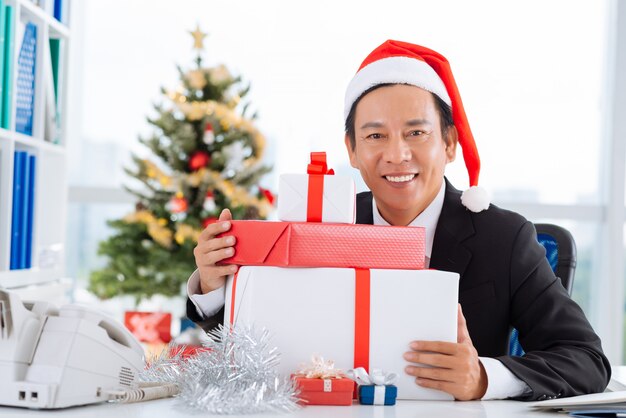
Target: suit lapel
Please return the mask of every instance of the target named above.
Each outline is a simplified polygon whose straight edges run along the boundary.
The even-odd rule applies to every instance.
[[[461,243],[475,233],[470,213],[461,203],[461,192],[454,188],[445,178],[446,184],[446,189],[443,207],[437,226],[435,233],[430,264],[430,268],[444,271],[457,272],[462,277],[465,270],[471,258],[471,252]]]
[[[356,224],[368,224],[372,225],[373,223],[372,192],[362,192],[357,194],[356,201]]]

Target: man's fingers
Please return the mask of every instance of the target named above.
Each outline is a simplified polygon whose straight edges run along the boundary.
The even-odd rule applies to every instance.
[[[205,241],[211,239],[217,235],[224,232],[229,230],[231,226],[230,220],[220,221],[210,224],[200,233],[198,242]]]
[[[210,271],[211,277],[218,277],[230,275],[236,273],[239,267],[238,265],[223,265],[225,266],[220,266],[208,267],[204,268],[208,271]]]
[[[213,266],[219,262],[234,255],[234,248],[230,247],[210,252],[201,257],[198,264],[198,267],[208,267]]]
[[[232,220],[232,215],[229,209],[227,208],[226,208],[222,210],[219,217],[219,221],[223,221]]]
[[[461,304],[458,304],[458,318],[457,339],[458,343],[463,343],[472,342],[467,328],[467,324],[464,316],[462,312]]]
[[[445,381],[428,379],[429,378],[424,378],[418,377],[420,378],[416,378],[416,384],[422,387],[434,389],[446,392],[455,397],[454,392],[456,388],[456,384],[454,383]]]
[[[453,355],[459,352],[459,345],[456,343],[437,341],[415,341],[410,344],[410,346],[413,350],[430,352],[444,354]]]
[[[224,248],[231,247],[235,245],[236,241],[236,237],[228,235],[218,238],[214,238],[207,241],[199,242],[194,251],[197,256],[201,256],[210,252]]]
[[[415,377],[441,381],[454,382],[456,381],[456,371],[449,369],[434,367],[405,366],[405,372],[410,375]]]
[[[431,366],[443,368],[452,368],[457,364],[454,356],[442,354],[430,353],[411,351],[404,354],[404,359],[410,362],[415,363]]]

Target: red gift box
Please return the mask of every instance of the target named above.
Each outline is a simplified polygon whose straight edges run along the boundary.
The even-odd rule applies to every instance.
[[[316,378],[308,378],[296,375],[292,375],[300,392],[299,396],[301,404],[312,405],[340,405],[347,406],[352,404],[354,389],[354,381],[347,378],[332,378],[328,379]]]
[[[275,222],[261,221],[232,221],[231,229],[223,234],[236,236],[235,253],[232,257],[225,259],[223,263],[228,264],[287,267],[334,267],[380,269],[423,269],[425,260],[425,233],[422,227],[405,227],[343,224]]]
[[[172,316],[170,313],[158,312],[149,312],[127,311],[125,314],[124,324],[138,340],[142,342],[153,343],[159,342],[168,343],[171,339],[171,324]]]

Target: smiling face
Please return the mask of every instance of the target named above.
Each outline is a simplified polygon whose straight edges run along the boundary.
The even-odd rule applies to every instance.
[[[439,191],[442,183],[446,164],[454,160],[456,154],[457,132],[453,127],[448,129],[446,142],[442,136],[440,117],[432,93],[417,87],[408,85],[392,85],[378,88],[365,95],[357,102],[354,121],[355,145],[353,150],[347,135],[345,141],[352,166],[360,171],[362,177],[374,196],[380,213],[391,225],[407,225],[431,203]]]

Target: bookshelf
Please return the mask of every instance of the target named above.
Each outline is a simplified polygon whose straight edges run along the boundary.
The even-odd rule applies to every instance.
[[[65,276],[65,242],[67,191],[67,170],[66,133],[68,52],[70,43],[69,16],[70,0],[0,0],[0,38],[2,64],[0,101],[0,288],[16,289],[31,285],[55,282]]]

